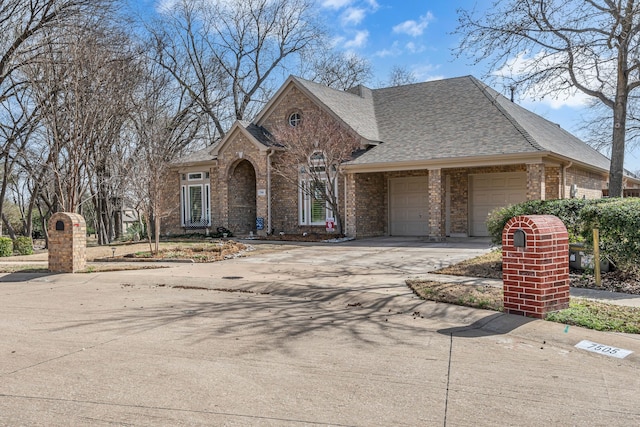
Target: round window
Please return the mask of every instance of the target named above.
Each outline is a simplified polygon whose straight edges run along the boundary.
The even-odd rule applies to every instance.
[[[296,112],[290,115],[288,119],[289,124],[293,127],[297,126],[301,121],[302,120],[301,117],[300,113]]]

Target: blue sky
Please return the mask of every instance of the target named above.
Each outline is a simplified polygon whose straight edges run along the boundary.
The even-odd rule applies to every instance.
[[[481,10],[491,7],[492,0],[316,0],[319,12],[331,26],[336,45],[345,50],[354,52],[372,62],[374,76],[370,86],[374,87],[388,79],[390,70],[395,66],[401,66],[413,72],[418,81],[423,81],[470,75],[483,79],[488,70],[485,65],[472,66],[467,58],[456,59],[452,51],[458,44],[458,36],[452,34],[457,25],[457,8]],[[553,99],[535,100],[521,96],[515,100],[521,105],[560,125],[580,137],[587,97],[578,95]],[[635,150],[625,155],[625,167],[632,171],[640,171],[640,150]],[[128,0],[139,10],[148,10],[158,6],[161,2],[174,0]],[[504,88],[492,85],[495,89],[508,96]]]

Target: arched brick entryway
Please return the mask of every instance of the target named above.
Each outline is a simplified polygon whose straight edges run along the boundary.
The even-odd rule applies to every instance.
[[[229,206],[228,227],[235,235],[247,235],[251,231],[255,230],[256,216],[256,173],[252,164],[246,160],[242,160],[232,166],[229,176],[228,195]]]

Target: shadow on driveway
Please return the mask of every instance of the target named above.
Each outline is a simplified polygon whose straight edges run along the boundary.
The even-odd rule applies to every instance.
[[[450,335],[463,338],[475,338],[487,336],[502,335],[509,333],[518,328],[526,324],[536,320],[522,316],[511,315],[503,313],[495,313],[495,314],[482,318],[469,325],[438,330],[437,332],[444,335]]]

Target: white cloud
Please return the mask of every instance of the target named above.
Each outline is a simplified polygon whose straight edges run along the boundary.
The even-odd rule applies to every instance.
[[[393,32],[398,33],[407,34],[413,37],[417,37],[423,34],[424,30],[428,27],[428,24],[435,18],[431,12],[427,12],[427,14],[420,17],[418,21],[412,20],[408,20],[397,25],[393,27]]]
[[[367,0],[367,2],[369,5],[374,11],[378,9],[379,7],[379,5],[376,0]]]
[[[434,73],[440,68],[440,65],[425,64],[423,65],[416,65],[411,68],[411,70],[415,77],[418,82],[424,82],[428,81],[441,80],[445,78],[444,75]]]
[[[344,43],[344,47],[347,49],[357,48],[361,47],[365,45],[368,39],[369,33],[367,30],[361,30],[363,31],[358,31],[353,39],[348,41]]]
[[[353,8],[349,7],[341,16],[341,20],[343,25],[357,25],[361,23],[364,18],[366,13],[364,9],[358,8]]]
[[[561,82],[548,79],[543,83],[530,85],[526,89],[518,91],[516,87],[516,97],[523,102],[533,102],[543,104],[557,110],[563,107],[582,108],[590,105],[593,99],[583,92],[571,87],[561,90],[555,90],[554,87],[565,86],[564,82],[568,79],[558,76]],[[540,70],[552,68],[556,64],[564,63],[564,59],[556,55],[549,55],[542,51],[532,55],[525,51],[518,54],[510,60],[500,69],[493,73],[499,80],[503,79],[504,85],[509,86],[509,82],[518,79],[536,69]],[[588,71],[576,76],[588,86],[590,81],[595,81]]]
[[[399,48],[399,45],[397,41],[395,41],[390,48],[382,49],[375,52],[374,55],[381,58],[388,57],[393,57],[400,56],[402,53],[402,49]]]
[[[536,101],[545,105],[546,105],[555,110],[559,109],[563,107],[582,108],[590,105],[593,99],[580,91],[574,90],[569,90],[560,92],[555,96],[546,96],[542,99],[534,93],[536,90],[530,90],[519,96],[520,99],[527,101],[534,102]]]
[[[354,1],[352,0],[326,0],[322,1],[321,6],[325,8],[335,9],[337,10],[342,8],[352,3]]]
[[[156,5],[156,11],[161,14],[166,13],[173,9],[177,2],[176,0],[160,0]]]
[[[406,50],[410,53],[414,54],[416,53],[420,53],[425,52],[426,48],[425,46],[421,44],[417,44],[413,42],[408,42],[405,46]]]

